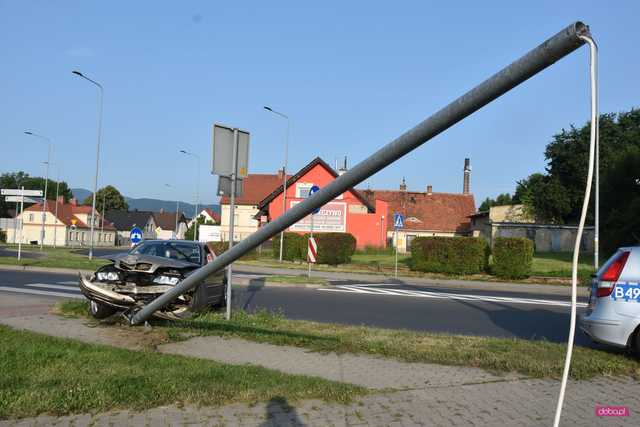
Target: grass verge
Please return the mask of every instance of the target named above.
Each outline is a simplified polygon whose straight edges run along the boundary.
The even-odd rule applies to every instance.
[[[71,252],[78,249],[45,247],[43,251],[35,250],[28,247],[26,251],[23,246],[23,253],[32,253],[37,256],[33,258],[23,258],[19,261],[14,257],[0,257],[0,265],[11,265],[28,266],[52,268],[61,268],[78,269],[93,270],[110,262],[107,260],[94,258],[93,260],[89,260],[87,256],[78,254]],[[17,249],[13,246],[6,246],[7,249]]]
[[[120,409],[141,410],[168,404],[187,404],[217,406],[232,402],[252,402],[281,398],[293,401],[303,399],[317,398],[330,401],[347,402],[354,396],[366,393],[363,388],[310,377],[284,374],[258,367],[227,365],[205,360],[147,352],[138,352],[98,345],[93,345],[16,330],[0,325],[0,418],[13,418],[33,416],[44,413],[59,415]]]
[[[187,336],[200,335],[210,335],[236,337],[258,342],[307,348],[314,351],[363,354],[393,358],[408,362],[421,362],[448,365],[478,367],[494,372],[514,372],[537,378],[557,378],[561,377],[566,345],[546,341],[451,335],[312,322],[286,319],[281,315],[262,311],[252,314],[236,310],[228,323],[221,314],[213,312],[203,314],[182,322],[159,322],[154,325],[166,329],[168,336],[173,339],[182,339]],[[640,361],[624,354],[585,348],[575,347],[570,377],[577,379],[586,379],[601,375],[640,378]],[[64,313],[87,315],[86,302],[72,301],[61,304],[58,309]]]
[[[270,275],[265,277],[266,283],[276,283],[299,284],[308,284],[327,285],[328,283],[327,279],[319,277],[312,277],[310,278],[305,275]]]

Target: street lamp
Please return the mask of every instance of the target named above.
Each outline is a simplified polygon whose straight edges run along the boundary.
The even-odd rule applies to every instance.
[[[99,170],[100,150],[103,107],[103,88],[101,84],[87,77],[75,69],[72,73],[90,82],[99,88],[99,106],[97,138],[96,159],[96,163],[93,192],[92,201],[92,209],[90,231],[90,240],[89,259],[91,260],[93,256],[94,238],[95,215],[96,211],[96,199],[97,185]]]
[[[34,133],[30,131],[23,132],[26,134],[46,141],[48,145],[47,157],[46,168],[46,172],[45,185],[43,197],[42,216],[41,221],[42,219],[40,242],[40,249],[42,252],[44,243],[45,233],[45,215],[47,199],[48,182],[49,170],[49,165],[51,160],[52,142],[48,137]]]
[[[287,172],[286,174],[288,159],[288,149],[290,130],[290,126],[291,122],[288,116],[271,108],[268,106],[264,106],[264,109],[277,115],[287,120],[287,131],[285,141],[285,150],[283,172],[283,216],[286,212],[286,196]],[[280,234],[279,262],[283,262],[283,260],[284,229]]]
[[[196,199],[194,219],[195,220],[194,225],[194,230],[193,241],[197,241],[198,223],[198,211],[200,199],[199,200],[200,194],[200,158],[197,154],[184,150],[180,150],[180,152],[186,155],[191,156],[196,158],[197,168],[196,191]]]
[[[175,225],[175,237],[177,240],[178,236],[178,229],[179,201],[180,200],[176,199],[176,206]],[[171,185],[166,183],[165,186],[169,188],[175,188]]]
[[[57,247],[57,232],[58,210],[59,187],[60,181],[60,169],[59,164],[55,163],[50,164],[56,166],[56,193],[55,200],[54,221],[53,240],[53,244],[54,248]],[[49,162],[44,162],[47,163]]]

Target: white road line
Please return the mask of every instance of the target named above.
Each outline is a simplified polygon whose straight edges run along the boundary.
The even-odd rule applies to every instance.
[[[74,280],[76,281],[64,281],[56,282],[57,284],[66,285],[76,285],[78,284],[78,280]]]
[[[74,294],[57,292],[49,291],[44,291],[33,289],[27,289],[4,287],[0,287],[0,291],[4,291],[20,293],[40,295],[47,296],[55,296],[60,297],[75,298],[80,299],[85,297],[80,294]]]
[[[478,295],[468,294],[461,294],[440,292],[409,290],[372,288],[367,285],[360,287],[360,285],[341,285],[334,288],[321,288],[317,290],[352,293],[379,295],[404,296],[437,299],[446,299],[468,301],[496,302],[515,304],[544,305],[564,307],[570,307],[570,302],[554,300],[533,299],[521,298]],[[578,303],[577,307],[587,307],[587,303]]]
[[[54,284],[32,283],[34,284],[26,284],[25,286],[41,288],[45,288],[61,290],[80,291],[78,286],[66,286]]]

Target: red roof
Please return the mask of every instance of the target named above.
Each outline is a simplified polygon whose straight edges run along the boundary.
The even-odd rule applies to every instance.
[[[389,203],[389,216],[396,212],[403,214],[405,218],[404,225],[405,230],[448,232],[469,232],[470,226],[469,215],[475,214],[475,202],[472,194],[434,193],[386,190],[364,190],[360,192],[372,201],[378,199]],[[390,217],[387,223],[387,230],[393,230],[393,221]]]
[[[86,214],[90,215],[92,210],[91,206],[78,205],[71,203],[64,203],[58,202],[57,215],[57,219],[65,225],[70,226],[74,224],[71,220],[75,220],[75,226],[78,228],[89,228],[91,227],[79,219],[75,214]],[[56,202],[52,200],[47,200],[45,210],[50,213],[55,215],[56,211]],[[42,212],[42,203],[38,203],[25,209],[25,211],[36,212]],[[115,227],[105,219],[104,225],[104,229],[111,230],[115,230]]]
[[[235,203],[238,205],[257,205],[266,197],[270,194],[281,184],[282,186],[283,176],[279,174],[249,174],[243,181],[243,194],[239,196],[236,196]],[[230,204],[229,196],[223,196],[220,201],[221,204]]]
[[[220,224],[221,222],[221,215],[215,212],[210,208],[205,208],[204,211],[213,219],[216,224]]]

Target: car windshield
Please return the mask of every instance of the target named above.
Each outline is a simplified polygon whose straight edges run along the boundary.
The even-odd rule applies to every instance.
[[[201,257],[199,245],[191,243],[185,242],[165,241],[167,242],[143,242],[130,251],[131,254],[141,254],[161,257],[200,264]]]

